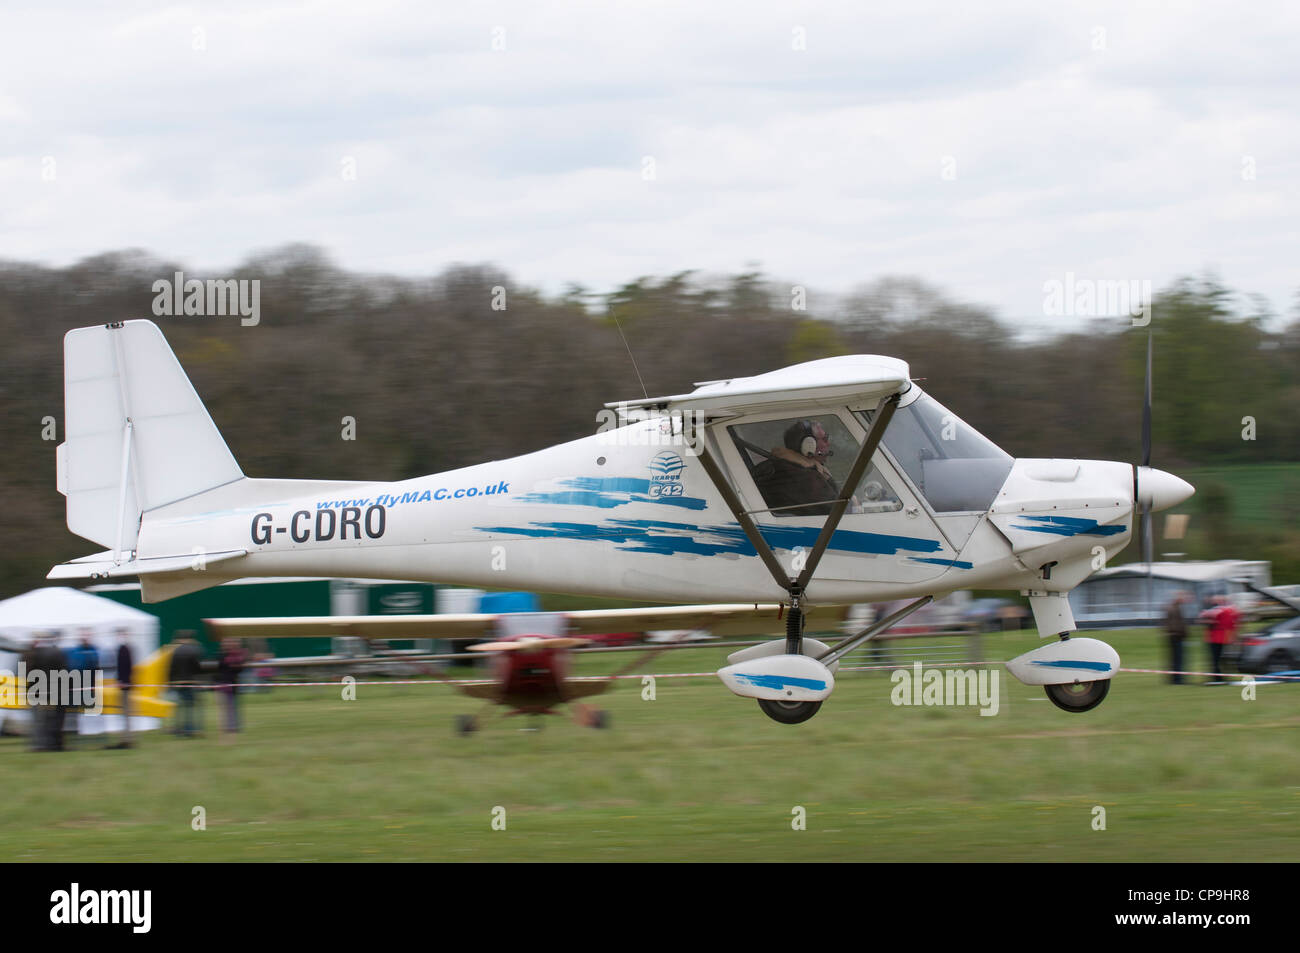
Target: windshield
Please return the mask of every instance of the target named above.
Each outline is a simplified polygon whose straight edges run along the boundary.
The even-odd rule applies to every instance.
[[[881,442],[936,512],[984,511],[988,509],[1012,468],[1014,459],[927,394],[896,411]],[[858,412],[865,421],[870,421],[872,412]]]

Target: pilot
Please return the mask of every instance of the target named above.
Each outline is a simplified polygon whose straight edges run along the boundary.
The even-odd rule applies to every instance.
[[[766,504],[781,515],[828,515],[840,490],[825,464],[832,454],[829,438],[823,426],[815,420],[804,419],[796,422],[786,429],[783,436],[784,446],[773,449],[768,458],[754,468],[754,478]]]

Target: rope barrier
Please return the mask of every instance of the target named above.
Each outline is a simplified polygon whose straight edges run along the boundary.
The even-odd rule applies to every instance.
[[[346,675],[334,681],[237,683],[238,689],[305,687],[339,687],[345,684],[360,686],[427,685],[467,685],[496,684],[494,679],[450,679],[436,678],[357,680],[345,683]],[[1300,681],[1300,673],[1222,673],[1121,667],[1118,671],[1127,673],[1196,676],[1224,679]],[[567,680],[593,682],[620,680],[637,680],[647,677],[659,679],[709,677],[716,677],[716,671],[701,672],[628,674],[608,676],[574,676]],[[173,689],[189,687],[195,690],[213,691],[232,688],[230,683],[185,686],[161,683],[132,685],[130,689]],[[906,670],[912,668],[912,663],[863,666],[841,666],[839,671],[856,672]],[[977,662],[946,662],[926,664],[925,668],[988,666],[1005,664],[999,661],[981,661]]]

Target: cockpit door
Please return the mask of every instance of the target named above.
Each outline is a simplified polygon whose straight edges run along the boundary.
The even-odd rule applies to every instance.
[[[865,436],[865,427],[846,407],[810,409],[795,417],[788,410],[736,417],[710,425],[711,435],[744,505],[782,564],[797,575],[796,559],[811,550]],[[967,568],[917,497],[884,456],[877,452],[817,569],[814,578],[851,582],[918,583],[937,577],[952,567]]]

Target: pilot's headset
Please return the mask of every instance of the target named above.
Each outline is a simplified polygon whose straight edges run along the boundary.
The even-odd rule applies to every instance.
[[[815,457],[818,449],[818,439],[814,433],[813,422],[807,418],[799,421],[786,432],[786,446],[806,457]]]

